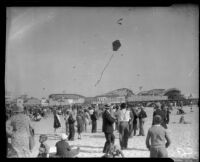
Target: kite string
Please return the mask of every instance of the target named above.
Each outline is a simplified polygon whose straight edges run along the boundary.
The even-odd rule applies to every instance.
[[[109,59],[102,72],[101,73],[100,79],[96,82],[95,86],[97,86],[97,83],[98,85],[101,80],[104,72],[110,63],[114,55],[114,52]]]

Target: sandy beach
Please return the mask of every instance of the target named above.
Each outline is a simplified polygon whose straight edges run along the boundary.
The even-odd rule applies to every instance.
[[[199,129],[199,108],[196,106],[193,107],[193,112],[190,112],[190,107],[183,107],[183,110],[187,113],[184,115],[186,121],[191,122],[191,124],[178,124],[181,115],[176,115],[176,110],[172,111],[170,118],[170,122],[168,125],[168,129],[172,142],[171,146],[168,149],[168,154],[170,158],[179,159],[191,159],[189,158],[195,159],[199,159],[198,150],[199,152],[199,133],[198,135]],[[88,132],[82,133],[82,139],[78,141],[77,132],[75,135],[75,141],[68,141],[73,148],[80,147],[80,152],[78,157],[100,157],[104,154],[102,152],[105,141],[104,133],[102,131],[102,119],[98,119],[97,133],[91,133],[91,124],[88,128]],[[32,157],[36,157],[38,153],[39,144],[38,140],[40,134],[47,134],[48,138],[47,144],[51,147],[51,152],[55,151],[55,143],[59,140],[59,136],[54,136],[53,121],[53,117],[51,114],[47,119],[43,119],[39,122],[33,122],[36,134],[35,138],[36,144],[32,152]],[[144,158],[149,157],[149,152],[145,146],[145,142],[146,136],[135,136],[129,139],[128,145],[128,149],[123,151],[125,157],[131,157],[135,158],[140,157]],[[151,127],[152,120],[153,108],[149,107],[146,107],[145,110],[147,113],[147,118],[144,127],[146,135],[149,127]],[[62,128],[58,129],[58,134],[65,132],[65,126],[63,117],[61,115]],[[115,131],[115,144],[119,146],[119,135],[117,131]]]

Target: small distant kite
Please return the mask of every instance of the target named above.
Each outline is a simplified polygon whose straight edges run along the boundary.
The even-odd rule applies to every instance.
[[[114,53],[113,53],[105,66],[102,72],[101,73],[100,79],[96,82],[95,87],[99,84],[102,78],[104,72],[110,63],[113,57],[114,57]],[[113,51],[117,51],[121,46],[121,44],[119,40],[116,40],[112,42]]]
[[[115,40],[112,44],[113,48],[113,51],[117,51],[121,46],[121,44],[119,40]]]
[[[123,18],[121,18],[116,22],[120,25],[122,25],[122,22]]]

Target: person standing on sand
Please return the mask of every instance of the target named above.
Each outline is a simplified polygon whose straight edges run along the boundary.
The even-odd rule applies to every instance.
[[[139,135],[137,136],[145,136],[144,129],[145,118],[147,118],[147,116],[146,112],[145,112],[143,107],[141,105],[139,108],[139,112],[138,116],[139,120]]]
[[[84,125],[85,123],[84,127],[84,131],[87,132],[87,128],[89,124],[90,126],[91,121],[89,113],[87,109],[85,109],[84,112],[84,118],[85,120]]]
[[[95,133],[97,132],[97,121],[98,115],[96,110],[94,109],[96,108],[93,108],[94,110],[91,116],[92,126],[92,131],[90,132]]]
[[[119,122],[118,121],[120,109],[118,105],[116,105],[115,108],[116,109],[114,113],[115,118],[116,118],[115,125],[115,127],[116,125],[115,130],[119,131]]]
[[[156,115],[160,115],[161,117],[161,125],[166,129],[167,129],[166,120],[167,122],[166,116],[166,112],[163,110],[161,110],[161,105],[163,107],[159,102],[155,104],[155,108],[157,109],[153,112],[153,117]],[[154,121],[153,119],[152,125],[154,125]]]
[[[165,129],[160,125],[162,120],[161,116],[160,115],[156,115],[153,117],[154,123],[154,125],[150,128],[149,128],[146,139],[146,146],[150,151],[150,157],[153,158],[164,158],[168,157],[167,147],[168,148],[170,146],[171,142],[169,135],[166,129]],[[151,139],[151,145],[149,142]]]
[[[69,126],[69,135],[68,140],[70,141],[74,141],[75,131],[75,126],[76,116],[74,112],[72,112],[74,111],[70,112],[68,120]]]
[[[116,120],[114,116],[111,115],[110,110],[110,106],[108,105],[103,106],[105,107],[105,109],[102,115],[103,122],[102,127],[102,131],[104,132],[106,140],[103,150],[103,153],[108,153],[109,149],[111,144],[114,144],[115,138],[114,133],[113,135],[114,130],[113,128],[113,124],[115,121]]]
[[[120,145],[122,150],[125,149],[127,149],[129,134],[129,122],[131,119],[130,115],[130,111],[127,109],[127,105],[124,103],[123,103],[120,105],[121,109],[119,115],[119,135]]]
[[[137,121],[138,117],[138,108],[136,107],[132,107],[131,109],[132,115],[130,116],[134,119],[132,119],[132,129],[130,131],[130,137],[131,137],[135,136],[138,128],[138,119]],[[133,117],[132,116],[133,114]]]
[[[13,112],[14,113],[6,122],[6,132],[9,138],[10,136],[11,140],[11,144],[13,148],[17,153],[17,156],[18,158],[25,157],[23,158],[32,156],[31,155],[31,150],[33,149],[34,145],[31,145],[30,140],[29,142],[31,135],[31,130],[34,130],[29,117],[28,116],[24,114],[24,109],[23,105],[16,105],[15,107],[14,105]]]
[[[66,134],[67,135],[69,135],[69,124],[68,120],[70,112],[68,109],[65,114],[64,120],[65,120]]]
[[[192,99],[190,102],[190,112],[193,112],[192,108],[193,104]]]
[[[55,110],[54,113],[54,133],[56,134],[57,133],[56,130],[61,127],[60,117],[59,116],[57,110]]]
[[[83,132],[84,126],[84,120],[83,111],[80,109],[79,108],[76,119],[77,121],[77,125],[78,139],[81,139],[81,133]]]

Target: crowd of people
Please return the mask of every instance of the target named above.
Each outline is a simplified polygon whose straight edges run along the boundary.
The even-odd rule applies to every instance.
[[[12,110],[12,113],[7,117],[6,126],[7,139],[12,141],[7,140],[8,148],[7,157],[30,157],[31,151],[35,145],[34,136],[34,129],[31,123],[34,115],[35,119],[38,115],[45,118],[52,113],[54,117],[54,122],[53,126],[55,135],[58,135],[57,131],[61,126],[61,115],[64,119],[65,123],[65,133],[62,133],[60,137],[61,140],[56,143],[56,154],[51,155],[49,151],[50,149],[46,142],[48,139],[47,135],[43,134],[40,137],[39,141],[40,145],[38,157],[75,157],[79,154],[80,148],[74,149],[71,148],[67,141],[75,141],[75,130],[77,130],[78,140],[81,140],[81,136],[82,132],[88,132],[88,125],[91,125],[91,133],[97,133],[97,120],[102,117],[102,131],[105,136],[105,143],[102,152],[104,153],[103,158],[116,157],[124,157],[123,150],[127,150],[129,138],[133,138],[133,136],[146,136],[146,146],[150,152],[150,157],[167,157],[167,147],[169,147],[171,142],[167,129],[167,125],[170,120],[170,112],[173,106],[169,103],[160,103],[158,102],[152,105],[154,108],[152,126],[147,132],[144,129],[145,122],[148,117],[143,105],[142,103],[134,104],[129,104],[125,103],[119,104],[104,105],[100,108],[97,106],[91,105],[87,107],[79,105],[69,107],[65,109],[62,106],[46,108],[30,108],[15,105]],[[114,131],[119,131],[119,139],[120,147],[115,145],[115,138]],[[39,121],[38,119],[33,121]]]

